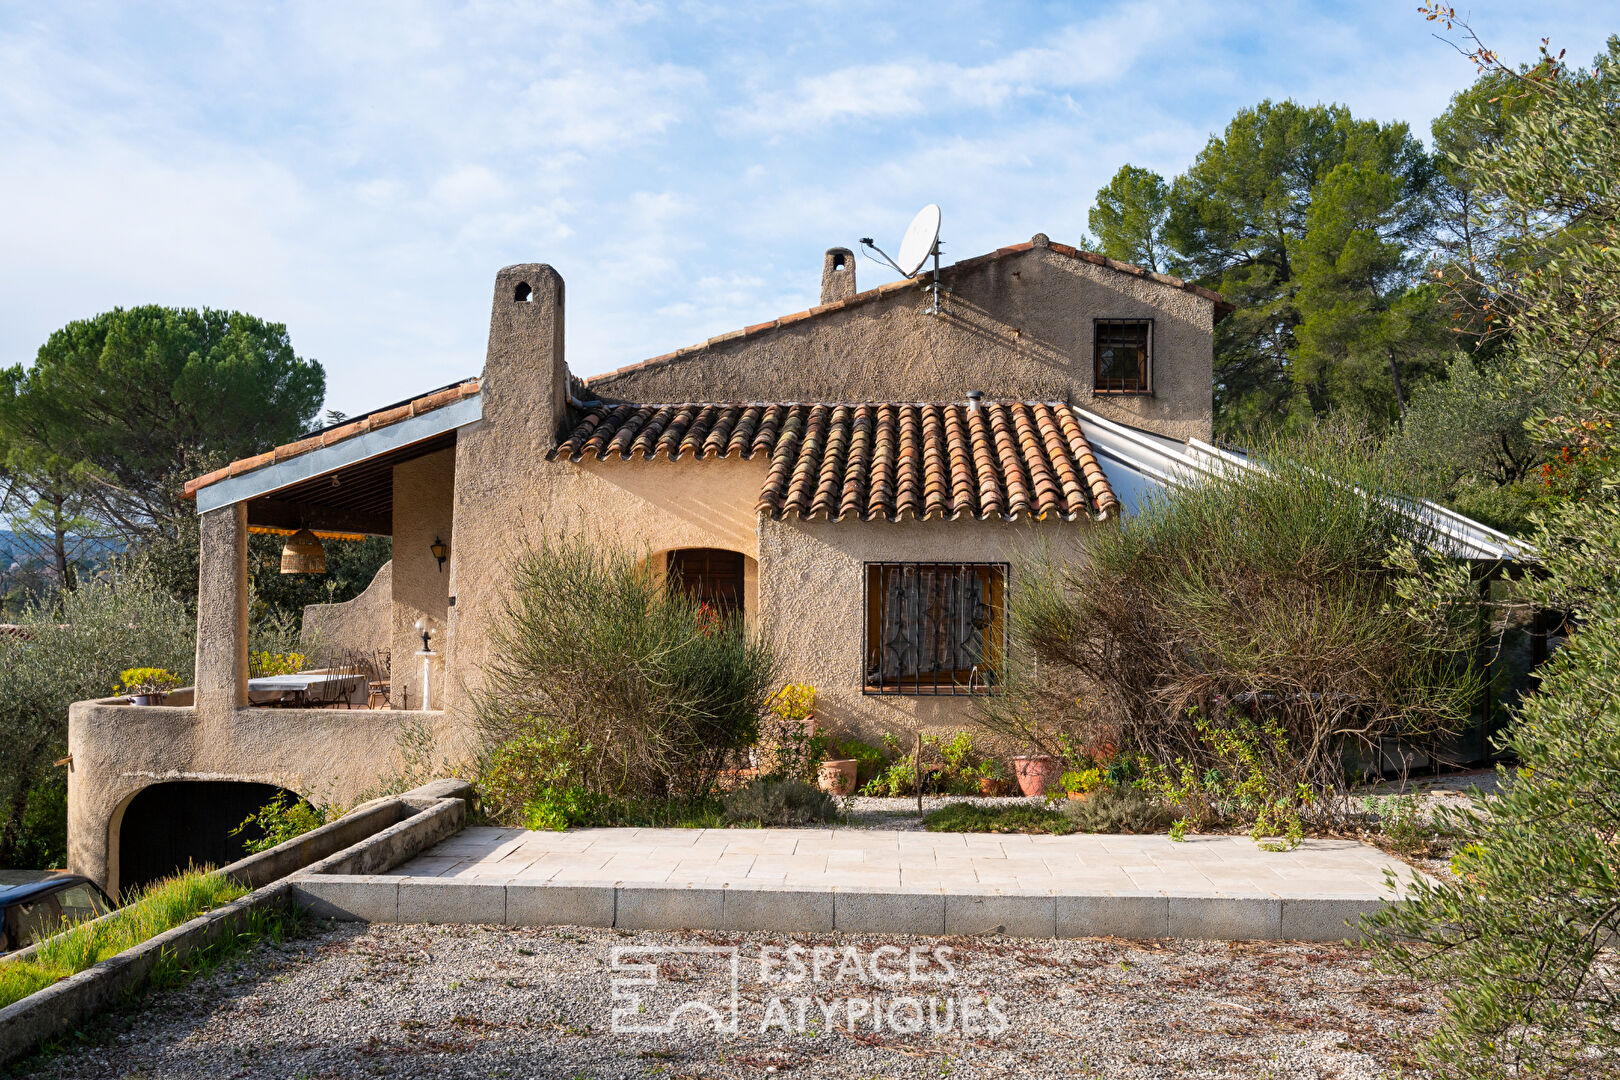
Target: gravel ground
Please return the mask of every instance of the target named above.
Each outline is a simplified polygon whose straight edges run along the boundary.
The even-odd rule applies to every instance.
[[[1360,953],[1347,947],[1291,944],[1133,943],[1102,939],[1033,942],[1002,939],[639,933],[565,928],[523,929],[336,924],[279,947],[264,945],[179,990],[155,995],[134,1011],[99,1021],[85,1042],[52,1058],[23,1063],[27,1075],[88,1080],[117,1077],[302,1078],[351,1077],[736,1078],[774,1074],[827,1078],[1048,1077],[1302,1077],[1346,1080],[1413,1072],[1411,1049],[1434,1021],[1439,988],[1375,974]],[[737,946],[740,957],[739,1032],[726,1035],[683,1017],[672,1033],[614,1033],[611,958],[615,946]],[[645,1012],[625,1006],[626,1023],[652,1025],[688,996],[728,1002],[727,953],[664,957],[656,987],[642,989]],[[822,978],[791,985],[761,976],[761,949],[803,945],[807,978],[822,946]],[[873,997],[892,1019],[877,1027],[861,1014]],[[951,977],[931,950],[948,946]],[[870,981],[872,962],[898,983]],[[919,949],[918,982],[911,982],[911,948]],[[897,1031],[910,1025],[928,1015],[921,1033]],[[807,999],[802,1023],[793,999]]]
[[[1438,776],[1424,776],[1389,779],[1357,790],[1357,794],[1383,797],[1392,796],[1417,796],[1430,806],[1447,805],[1462,808],[1470,806],[1470,795],[1476,789],[1485,794],[1495,794],[1503,788],[1501,777],[1494,768],[1442,774]]]

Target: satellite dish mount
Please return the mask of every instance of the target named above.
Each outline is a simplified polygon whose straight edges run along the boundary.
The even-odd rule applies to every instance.
[[[860,244],[874,253],[904,278],[914,278],[928,260],[932,259],[932,282],[924,286],[932,292],[931,305],[923,309],[927,313],[937,315],[944,313],[941,306],[940,259],[941,242],[939,238],[941,212],[938,204],[928,204],[913,218],[902,240],[898,260],[892,259],[869,238],[861,238]]]

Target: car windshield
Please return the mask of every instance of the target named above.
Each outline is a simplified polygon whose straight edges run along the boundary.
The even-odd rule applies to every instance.
[[[31,901],[13,904],[5,910],[1,950],[21,949],[62,931],[66,925],[87,921],[108,913],[111,909],[99,893],[87,884],[81,882],[38,897]]]
[[[55,893],[63,917],[73,924],[97,918],[105,914],[110,910],[96,891],[87,884],[80,883]]]
[[[24,948],[58,932],[63,928],[63,914],[55,894],[48,894],[32,901],[13,904],[6,911],[6,917],[8,944],[15,949]]]

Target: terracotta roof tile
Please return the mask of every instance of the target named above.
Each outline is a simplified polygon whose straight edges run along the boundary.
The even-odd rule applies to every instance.
[[[1012,519],[1024,516],[1070,519],[1116,511],[1119,505],[1069,405],[1040,402],[995,402],[973,408],[963,403],[769,403],[731,404],[697,402],[666,404],[600,404],[579,411],[572,432],[547,455],[548,459],[651,460],[770,457],[757,508],[763,516],[805,520]]]

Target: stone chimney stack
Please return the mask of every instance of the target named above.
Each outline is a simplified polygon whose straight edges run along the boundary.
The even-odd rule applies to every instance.
[[[495,281],[487,356],[481,386],[485,420],[494,420],[507,432],[525,430],[530,448],[542,454],[552,446],[566,418],[569,376],[564,357],[564,280],[551,266],[542,264],[520,264],[500,269]]]
[[[825,305],[848,298],[857,292],[856,283],[854,255],[849,248],[836,247],[826,250],[821,281],[820,304]]]

